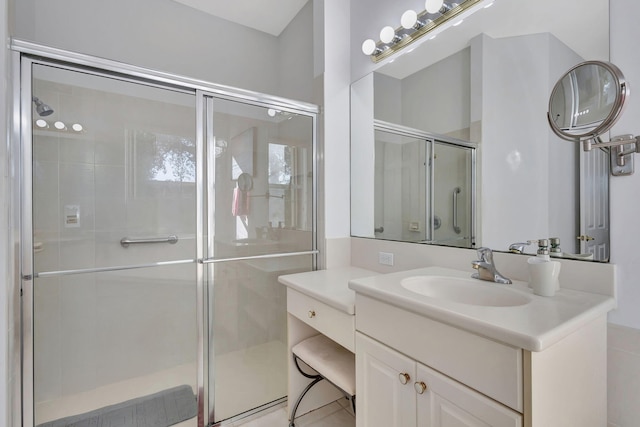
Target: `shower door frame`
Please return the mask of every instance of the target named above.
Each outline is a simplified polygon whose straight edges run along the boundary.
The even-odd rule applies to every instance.
[[[10,319],[10,331],[16,331],[12,336],[10,347],[13,351],[11,371],[18,374],[11,394],[13,408],[20,408],[20,412],[13,414],[13,427],[34,427],[34,394],[33,289],[34,273],[33,269],[32,166],[32,65],[37,64],[55,67],[194,95],[196,114],[196,230],[196,258],[131,266],[83,269],[83,274],[126,269],[134,269],[173,264],[196,263],[197,369],[197,427],[204,427],[213,424],[213,408],[209,408],[208,349],[208,320],[207,264],[229,261],[307,255],[312,255],[313,269],[317,268],[319,251],[317,233],[319,156],[317,126],[320,108],[316,105],[231,87],[50,47],[15,39],[11,39],[13,117],[10,141],[10,165],[14,169],[10,199],[12,203],[10,220],[15,234],[13,238],[17,246],[14,279],[10,284],[10,295],[16,295],[20,305],[13,310],[20,313]],[[209,210],[206,201],[204,184],[212,170],[207,170],[207,120],[211,102],[215,97],[259,106],[272,107],[310,117],[312,121],[312,247],[309,251],[230,258],[205,259],[208,242],[205,238],[207,227],[205,215]],[[52,273],[66,274],[70,271]]]
[[[433,166],[435,157],[435,143],[441,143],[450,146],[469,149],[471,158],[470,164],[471,186],[470,215],[471,216],[470,227],[470,248],[476,248],[477,217],[477,153],[478,145],[472,142],[462,140],[448,136],[424,131],[406,126],[380,120],[374,120],[374,131],[379,131],[401,136],[410,137],[427,141],[429,145],[427,157],[428,163],[428,170],[426,177],[428,181],[427,186],[427,195],[426,199],[428,203],[427,216],[424,223],[429,224],[427,241],[420,243],[434,244],[438,245],[434,238],[435,234],[434,222],[429,219],[435,217],[434,203],[435,185],[435,171]]]

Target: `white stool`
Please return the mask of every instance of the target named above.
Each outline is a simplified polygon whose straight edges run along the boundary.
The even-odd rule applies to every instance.
[[[293,359],[297,368],[302,375],[313,380],[302,392],[295,404],[291,414],[290,427],[294,427],[295,414],[303,397],[315,384],[324,379],[339,389],[350,401],[355,413],[355,355],[346,349],[325,336],[320,334],[300,342],[292,348]],[[298,360],[302,361],[317,372],[317,374],[306,374],[300,367]]]

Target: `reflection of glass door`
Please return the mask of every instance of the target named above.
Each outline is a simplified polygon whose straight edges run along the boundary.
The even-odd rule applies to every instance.
[[[197,349],[195,236],[196,232],[195,95],[44,65],[31,65],[32,99],[23,100],[32,116],[32,147],[26,151],[25,168],[31,169],[32,210],[26,213],[24,228],[34,252],[24,259],[33,261],[33,281],[25,281],[25,295],[32,298],[32,337],[25,336],[25,363],[32,363],[33,395],[34,419],[25,418],[25,425],[44,425],[69,417],[93,426],[130,418],[140,406],[157,408],[144,420],[150,425],[162,426],[180,422],[179,426],[196,426],[196,353]]]
[[[433,175],[434,186],[433,193],[434,233],[434,243],[450,246],[465,247],[472,247],[473,240],[473,196],[474,190],[473,169],[473,148],[461,146],[436,140],[434,144]]]
[[[379,122],[375,129],[374,208],[375,237],[384,239],[420,242],[470,248],[475,246],[475,148],[474,144],[405,127]]]
[[[428,173],[427,163],[431,143],[423,138],[376,130],[375,135],[374,203],[375,237],[387,239],[418,242],[428,240],[430,235],[427,221],[428,195]]]
[[[315,232],[314,227],[313,143],[314,123],[311,115],[267,108],[264,104],[252,104],[207,97],[208,190],[209,212],[207,225],[209,240],[204,262],[207,267],[209,311],[209,397],[210,422],[220,422],[286,397],[287,390],[286,289],[277,280],[278,275],[311,270],[314,266]]]

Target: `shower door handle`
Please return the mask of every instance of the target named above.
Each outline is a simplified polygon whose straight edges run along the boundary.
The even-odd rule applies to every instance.
[[[125,248],[129,247],[129,245],[134,244],[160,243],[176,244],[179,238],[175,235],[171,235],[167,237],[153,238],[147,238],[133,239],[126,237],[122,238],[120,241],[121,246]]]
[[[460,187],[456,187],[453,192],[453,230],[454,230],[456,234],[460,234],[461,230],[461,229],[458,224],[458,195],[459,195],[461,191]]]

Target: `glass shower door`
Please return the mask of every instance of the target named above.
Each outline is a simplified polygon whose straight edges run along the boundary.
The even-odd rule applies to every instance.
[[[258,103],[254,104],[207,97],[208,214],[207,218],[208,240],[205,263],[207,267],[209,312],[209,397],[210,422],[219,422],[278,401],[287,396],[286,290],[277,280],[279,275],[311,270],[315,267],[314,162],[314,124],[312,116]]]
[[[70,417],[102,424],[142,414],[133,407],[155,407],[144,420],[150,425],[163,426],[181,422],[181,426],[196,426],[196,363],[197,341],[196,310],[196,232],[195,95],[36,63],[32,65],[32,236],[33,255],[32,305],[32,349],[33,376],[33,418],[24,425],[52,426],[54,421]]]

